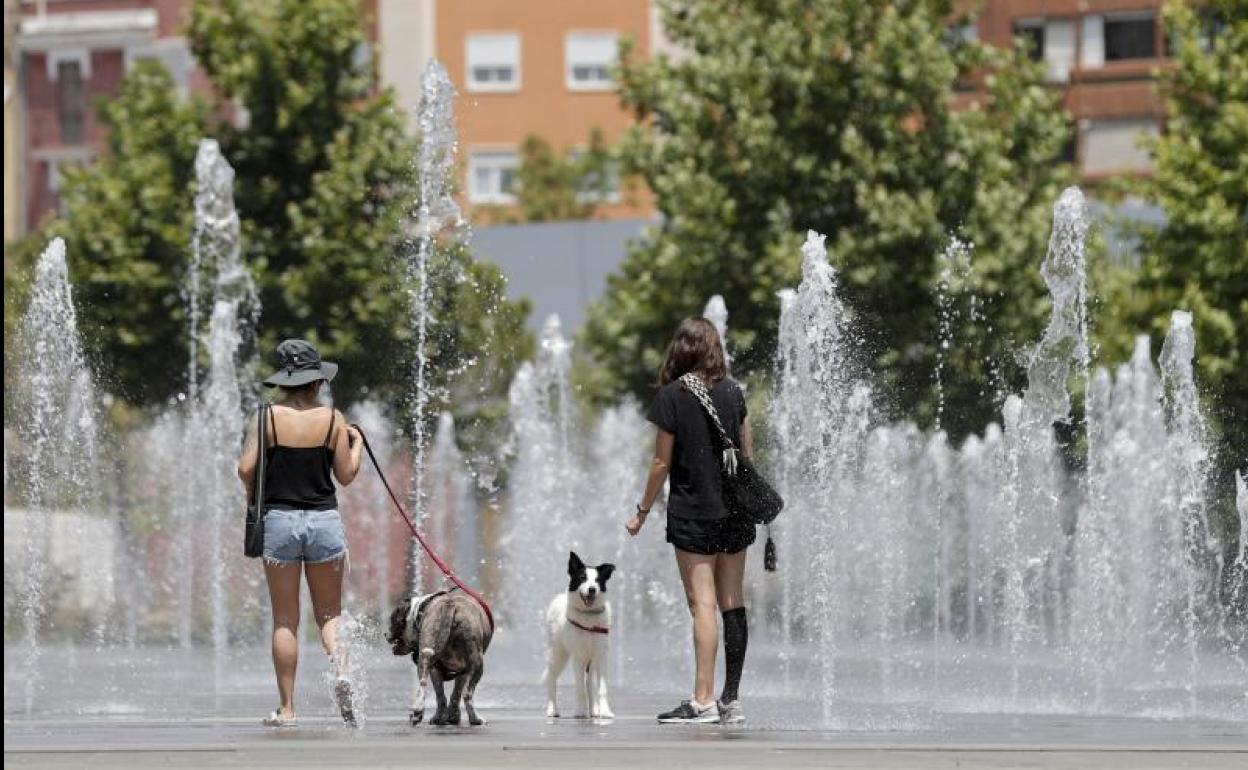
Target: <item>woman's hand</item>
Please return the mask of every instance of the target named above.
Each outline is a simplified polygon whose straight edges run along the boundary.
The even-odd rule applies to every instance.
[[[646,520],[646,514],[637,511],[633,516],[624,526],[630,535],[635,537],[640,531]]]
[[[362,444],[360,431],[353,425],[347,425],[348,444],[351,449],[355,449]]]

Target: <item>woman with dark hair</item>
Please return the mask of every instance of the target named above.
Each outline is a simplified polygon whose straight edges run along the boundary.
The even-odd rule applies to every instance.
[[[726,432],[747,459],[753,454],[744,396],[739,385],[729,377],[722,342],[714,325],[703,317],[683,320],[672,340],[659,373],[658,391],[646,418],[657,426],[656,448],[644,493],[626,527],[631,536],[639,533],[669,474],[671,479],[667,509],[667,541],[672,545],[692,616],[696,669],[692,699],[658,716],[659,723],[738,723],[745,719],[737,697],[748,636],[743,584],[747,547],[755,541],[754,523],[729,512],[723,501],[719,442],[698,400],[681,382],[682,377],[692,373],[707,390]],[[713,681],[718,639],[716,608],[723,616],[726,669],[725,682],[718,701],[714,698]]]
[[[277,371],[263,382],[279,389],[281,396],[267,411],[264,501],[264,566],[273,617],[272,654],[280,700],[279,707],[263,720],[267,726],[282,727],[295,725],[293,693],[297,666],[301,576],[305,574],[322,643],[336,670],[335,696],[344,721],[354,725],[351,686],[344,654],[339,654],[336,636],[347,547],[344,527],[338,512],[334,478],[343,486],[351,483],[360,468],[362,443],[360,434],[335,408],[321,403],[321,388],[337,374],[338,365],[321,360],[318,351],[304,340],[284,340],[276,349]],[[260,452],[254,426],[240,456],[238,472],[250,499],[254,493],[255,473]]]

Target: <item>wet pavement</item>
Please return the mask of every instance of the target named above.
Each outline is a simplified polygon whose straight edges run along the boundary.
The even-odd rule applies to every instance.
[[[78,716],[59,718],[5,718],[5,767],[77,768],[298,767],[374,768],[393,767],[474,768],[772,768],[1130,768],[1135,769],[1248,768],[1248,725],[1236,722],[1150,720],[1039,715],[979,715],[945,718],[940,728],[912,731],[785,730],[743,726],[667,726],[654,723],[651,698],[631,694],[616,697],[617,718],[608,722],[542,718],[537,709],[483,708],[489,724],[481,728],[408,726],[400,703],[392,713],[373,716],[361,729],[349,730],[327,716],[301,716],[298,728],[266,729],[254,718],[170,718]]]
[[[1134,770],[1174,770],[1178,768],[1248,768],[1248,722],[1238,698],[1211,713],[1119,716],[1071,712],[1065,704],[1044,702],[1007,706],[950,697],[939,704],[864,688],[837,699],[830,711],[809,694],[808,678],[761,671],[746,687],[747,726],[668,726],[655,723],[654,714],[675,704],[681,694],[670,683],[687,677],[677,661],[670,670],[626,663],[611,693],[616,719],[609,722],[545,718],[530,652],[501,648],[479,692],[478,705],[490,724],[479,728],[410,727],[406,721],[411,665],[379,649],[361,660],[360,729],[350,731],[333,718],[323,661],[306,646],[298,684],[299,727],[291,729],[264,728],[258,720],[276,704],[266,650],[238,649],[216,665],[205,650],[90,650],[50,646],[40,656],[40,674],[26,703],[21,650],[5,646],[5,767],[75,768],[300,767],[371,768],[396,767],[469,768],[774,768],[1130,768]],[[566,681],[560,696],[572,695]]]

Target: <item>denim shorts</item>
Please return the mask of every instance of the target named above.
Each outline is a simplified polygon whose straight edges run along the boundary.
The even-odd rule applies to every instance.
[[[296,510],[268,509],[264,519],[264,548],[263,555],[266,561],[281,563],[320,563],[344,558],[347,548],[344,526],[337,510]]]

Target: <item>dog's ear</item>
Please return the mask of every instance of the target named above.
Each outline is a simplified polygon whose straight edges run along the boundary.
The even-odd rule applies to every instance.
[[[598,566],[596,568],[598,582],[605,591],[606,588],[606,583],[612,575],[615,569],[615,564],[606,563]]]
[[[575,575],[581,572],[585,569],[585,565],[579,556],[574,552],[570,552],[568,566],[568,571],[569,575]]]

